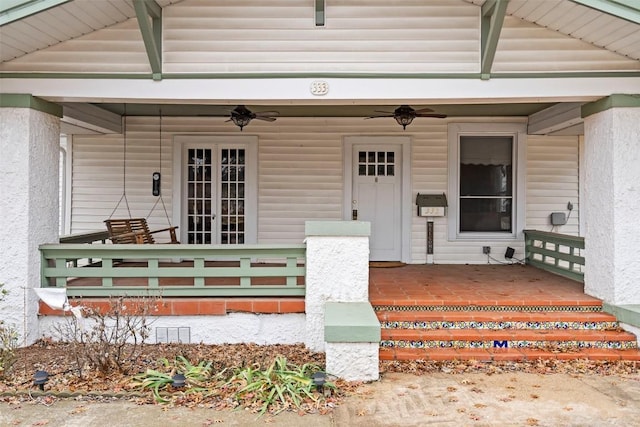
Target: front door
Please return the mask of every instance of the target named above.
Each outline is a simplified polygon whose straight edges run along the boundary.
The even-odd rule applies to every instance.
[[[186,144],[183,148],[183,188],[182,239],[189,244],[241,244],[246,242],[246,197],[247,155],[245,147],[206,143]]]
[[[353,219],[371,222],[370,251],[370,261],[401,261],[402,250],[401,215],[402,186],[401,155],[402,151],[400,145],[353,145],[353,180],[352,199]]]

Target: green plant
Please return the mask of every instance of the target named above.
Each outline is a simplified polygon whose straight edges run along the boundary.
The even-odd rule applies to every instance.
[[[236,398],[243,406],[258,408],[260,416],[270,410],[276,414],[293,406],[300,409],[304,401],[308,399],[314,403],[318,401],[318,396],[313,393],[314,386],[310,376],[321,369],[315,364],[306,364],[299,366],[287,363],[286,357],[278,356],[266,369],[260,370],[254,366],[246,367],[238,371],[231,379],[228,384],[240,387],[236,394]],[[336,388],[332,383],[327,382],[323,386],[328,389]]]
[[[18,345],[18,335],[16,330],[12,327],[4,323],[4,321],[0,320],[0,378],[5,378],[16,360],[16,349]],[[4,283],[0,283],[0,301],[2,301],[8,292],[4,287]]]
[[[206,363],[204,362],[194,365],[182,356],[177,356],[176,361],[170,361],[166,358],[160,359],[159,363],[169,372],[162,372],[158,370],[149,369],[145,372],[137,375],[133,378],[132,386],[144,389],[149,389],[153,392],[154,400],[159,403],[168,403],[172,400],[162,396],[161,392],[168,390],[173,384],[173,376],[178,373],[185,375],[185,393],[191,393],[200,392],[210,396],[213,387],[209,386],[211,382],[216,380],[221,377],[224,372],[224,370],[214,376],[211,375],[211,362]]]

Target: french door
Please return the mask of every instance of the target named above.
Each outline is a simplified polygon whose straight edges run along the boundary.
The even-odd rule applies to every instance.
[[[198,140],[182,144],[182,188],[181,241],[188,244],[242,244],[255,242],[255,225],[256,221],[255,178],[254,159],[249,158],[254,155],[255,147],[251,149],[245,144],[233,144],[216,142],[217,137],[207,141],[198,136]]]

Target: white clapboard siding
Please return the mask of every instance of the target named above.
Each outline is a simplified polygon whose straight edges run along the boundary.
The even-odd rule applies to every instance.
[[[312,71],[349,72],[477,72],[479,60],[478,39],[478,7],[463,2],[443,0],[429,2],[410,0],[390,3],[384,0],[349,1],[345,0],[326,2],[326,26],[315,27],[314,3],[308,0],[266,1],[259,0],[237,1],[228,0],[212,2],[187,0],[164,9],[164,71],[169,73],[208,72],[304,72]]]
[[[417,217],[415,203],[417,193],[447,193],[447,120],[422,118],[415,120],[405,132],[392,118],[369,120],[357,118],[280,118],[271,124],[253,120],[242,133],[223,117],[165,117],[162,121],[162,187],[164,200],[171,218],[173,208],[179,209],[180,203],[172,200],[172,143],[174,135],[203,134],[237,136],[255,134],[258,138],[258,243],[301,243],[304,239],[304,225],[306,220],[339,220],[343,218],[343,142],[346,135],[373,135],[408,136],[411,140],[411,205],[407,207],[412,213],[411,242],[412,262],[424,263],[426,259],[426,219]],[[103,228],[103,220],[108,218],[122,194],[123,170],[123,136],[75,136],[73,146],[73,199],[72,232],[79,232]],[[526,227],[548,229],[541,226],[552,211],[562,211],[568,201],[572,201],[574,209],[569,225],[560,228],[560,232],[577,233],[578,215],[578,184],[577,137],[530,136],[528,149]],[[159,169],[158,142],[158,117],[132,117],[127,122],[127,194],[133,216],[147,216],[156,199],[151,194],[151,173]],[[495,257],[501,260],[507,245],[516,248],[516,257],[524,257],[522,240],[453,242],[448,241],[447,218],[434,218],[434,262],[439,263],[483,263],[482,246],[489,245]],[[163,211],[157,207],[150,220],[153,227],[161,227],[167,224]],[[505,122],[514,120],[472,118],[461,121],[488,122]],[[128,216],[122,205],[114,216]]]
[[[640,62],[610,51],[595,46],[586,42],[513,17],[507,16],[504,21],[500,39],[497,47],[492,71],[497,73],[504,72],[568,72],[585,70],[600,71],[623,70],[640,70]]]
[[[526,228],[535,229],[543,231],[552,231],[549,215],[553,212],[563,212],[568,215],[567,204],[572,203],[573,209],[566,225],[553,228],[553,232],[575,235],[579,235],[579,145],[577,136],[544,136],[530,135],[528,139],[527,160],[527,195]]]

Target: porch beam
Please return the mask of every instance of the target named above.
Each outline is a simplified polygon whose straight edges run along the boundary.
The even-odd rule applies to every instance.
[[[481,79],[485,80],[489,79],[501,31],[506,13],[507,6],[509,0],[488,0],[482,5],[481,12]]]
[[[527,134],[532,135],[544,135],[571,127],[582,123],[581,109],[582,103],[560,103],[533,114],[529,116]]]
[[[99,107],[87,103],[85,104],[63,104],[63,113],[62,122],[75,126],[78,126],[91,131],[106,134],[117,134],[122,133],[122,119],[120,115],[111,112]]]
[[[71,0],[3,0],[2,5],[0,5],[0,27],[8,24],[60,5],[68,2]]]
[[[154,80],[162,80],[162,8],[153,0],[134,0],[134,6],[139,27],[141,32],[152,71]]]
[[[569,0],[575,3],[602,12],[611,16],[625,20],[636,24],[640,24],[640,3],[636,0]]]

